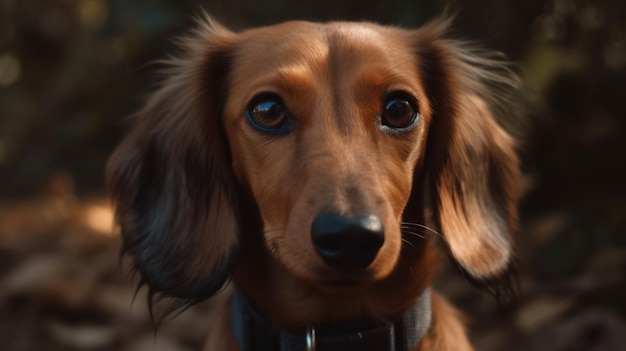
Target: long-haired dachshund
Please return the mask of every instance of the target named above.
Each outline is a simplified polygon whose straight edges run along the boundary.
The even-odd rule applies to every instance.
[[[516,227],[519,169],[512,138],[497,124],[495,114],[507,111],[505,92],[515,86],[516,78],[498,56],[447,37],[447,21],[437,21],[414,31],[365,23],[326,23],[291,22],[234,33],[205,17],[193,32],[180,40],[181,54],[167,60],[163,80],[138,115],[136,124],[109,161],[108,176],[125,250],[150,291],[150,305],[155,297],[175,297],[174,308],[185,307],[213,296],[231,279],[235,289],[214,323],[205,348],[211,351],[472,350],[458,312],[430,287],[439,262],[437,240],[441,239],[459,268],[475,282],[494,282],[508,273],[512,252],[511,236]],[[427,213],[432,213],[436,229],[426,227]]]

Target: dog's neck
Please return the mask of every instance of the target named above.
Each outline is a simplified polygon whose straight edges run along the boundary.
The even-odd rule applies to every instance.
[[[413,242],[404,249],[399,260],[403,262],[391,275],[383,280],[341,292],[327,291],[322,287],[310,282],[297,279],[286,270],[283,265],[270,255],[261,243],[249,247],[250,241],[241,248],[233,274],[234,285],[255,304],[259,310],[266,312],[272,323],[281,328],[290,329],[302,329],[309,325],[341,324],[348,321],[366,317],[375,320],[393,320],[409,309],[431,283],[437,267],[423,262],[437,262],[432,255],[438,255],[432,242]]]
[[[269,350],[292,351],[366,350],[387,351],[412,351],[425,335],[431,324],[432,312],[430,291],[428,287],[412,306],[394,321],[385,323],[362,320],[349,321],[343,324],[323,327],[311,326],[303,330],[279,330],[273,327],[270,319],[257,309],[251,301],[239,291],[235,291],[231,316],[231,323],[232,329],[242,351],[265,351]]]

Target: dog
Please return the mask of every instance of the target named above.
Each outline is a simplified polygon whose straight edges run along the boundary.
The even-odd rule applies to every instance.
[[[138,113],[134,126],[112,155],[108,165],[108,180],[123,241],[123,252],[132,258],[133,266],[149,289],[149,304],[159,297],[174,297],[170,312],[202,301],[218,293],[229,280],[234,290],[220,310],[207,339],[205,350],[262,351],[311,350],[472,350],[460,313],[430,287],[442,257],[439,252],[447,252],[470,281],[488,286],[506,277],[512,264],[512,236],[516,230],[520,174],[514,138],[496,121],[501,114],[513,112],[505,94],[516,89],[517,79],[502,57],[449,37],[449,20],[436,20],[414,31],[369,23],[335,22],[326,23],[290,22],[238,32],[228,30],[207,16],[202,18],[192,32],[178,40],[182,51],[166,60],[161,82]]]

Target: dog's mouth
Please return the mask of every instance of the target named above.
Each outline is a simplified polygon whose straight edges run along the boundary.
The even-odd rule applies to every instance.
[[[363,289],[365,282],[363,281],[352,279],[324,279],[324,280],[315,281],[314,285],[318,291],[322,291],[326,293],[333,294],[340,294],[340,295]]]
[[[353,215],[349,215],[332,212],[322,212],[314,218],[310,229],[296,226],[282,235],[265,241],[269,252],[286,272],[295,279],[309,286],[331,292],[343,292],[366,288],[387,278],[395,268],[399,251],[399,227],[392,221],[383,221],[383,217],[370,212],[364,212]],[[311,240],[302,240],[303,237]]]
[[[351,272],[346,272],[329,269],[330,270],[318,270],[314,276],[315,278],[310,282],[325,290],[336,291],[340,292],[357,288],[362,288],[374,281],[373,276],[368,270],[364,270]]]
[[[363,284],[363,280],[353,279],[347,278],[345,279],[323,279],[318,281],[319,285],[326,286],[332,288],[349,288],[357,286]]]

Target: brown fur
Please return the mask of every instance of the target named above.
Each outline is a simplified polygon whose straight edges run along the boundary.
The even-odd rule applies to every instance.
[[[182,55],[168,60],[163,82],[139,114],[136,126],[111,158],[108,174],[126,251],[153,295],[176,297],[174,308],[200,301],[215,294],[230,275],[236,287],[248,296],[279,328],[296,329],[311,325],[340,323],[357,318],[392,320],[413,304],[433,279],[439,260],[432,236],[423,229],[425,203],[432,201],[438,226],[453,258],[473,279],[490,281],[506,274],[511,258],[511,235],[516,225],[518,166],[511,139],[493,118],[502,102],[498,91],[512,87],[514,78],[499,59],[445,37],[447,24],[439,21],[414,31],[363,23],[327,23],[292,22],[234,33],[205,18],[191,35],[181,39]],[[375,212],[386,228],[384,244],[369,267],[350,274],[332,269],[321,260],[311,244],[310,229],[315,215],[328,208],[341,213]],[[433,294],[433,325],[417,350],[471,350],[458,313],[439,295]],[[244,116],[252,98],[265,91],[279,94],[297,124],[287,136],[269,136],[252,128]],[[376,121],[386,94],[397,89],[408,93],[418,102],[421,121],[412,131],[396,135],[382,132]],[[205,350],[238,350],[229,328],[229,305],[225,305]],[[339,286],[333,283],[347,281],[351,284]]]

